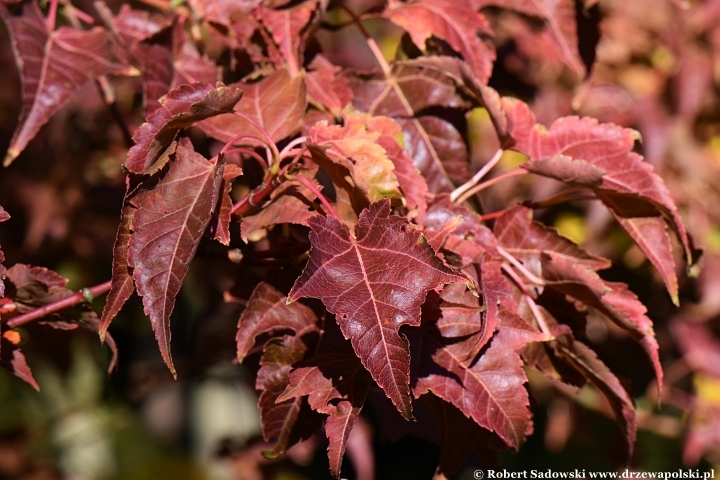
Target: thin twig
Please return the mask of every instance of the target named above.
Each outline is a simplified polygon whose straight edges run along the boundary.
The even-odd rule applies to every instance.
[[[307,141],[307,137],[302,136],[293,140],[286,145],[280,153],[280,158],[283,158],[294,155],[292,148],[296,146],[301,144]]]
[[[247,115],[237,111],[234,111],[233,114],[243,119],[249,123],[259,131],[265,138],[267,142],[261,142],[266,144],[271,150],[273,154],[273,162],[276,163],[280,161],[280,154],[274,141],[270,135],[265,128],[264,128]]]
[[[546,334],[551,335],[550,330],[531,294],[524,283],[508,264],[501,265],[501,269],[511,278],[521,291],[528,303],[541,331]]]
[[[74,306],[80,303],[87,302],[89,297],[91,298],[108,292],[111,287],[111,280],[103,283],[80,291],[62,299],[54,302],[13,318],[6,322],[6,326],[11,329],[19,327],[35,320]]]
[[[450,196],[450,200],[454,202],[468,190],[477,184],[500,160],[504,151],[502,149],[498,149],[491,159],[468,181],[453,191]]]
[[[335,211],[332,206],[324,196],[320,192],[309,180],[299,175],[292,179],[299,181],[309,189],[317,197],[333,216],[343,223],[339,216]]]
[[[480,184],[472,188],[466,192],[459,198],[454,202],[460,204],[469,198],[479,192],[503,180],[516,176],[528,174],[529,172],[523,169],[517,169],[505,173],[498,176]]]
[[[59,0],[51,0],[50,3],[48,13],[46,20],[46,24],[48,32],[52,32],[55,28]]]
[[[250,156],[257,160],[263,168],[267,168],[267,161],[263,157],[253,150],[249,148],[241,147],[235,147],[237,148],[232,148],[225,151],[224,154],[237,153],[245,154]]]
[[[133,136],[124,118],[117,105],[114,93],[105,76],[96,78],[95,83],[107,107],[121,131],[125,143],[128,149],[134,145]]]
[[[344,5],[340,4],[339,7],[346,11],[352,18],[354,22],[366,40],[368,46],[372,52],[378,64],[386,77],[391,76],[391,68],[378,45],[374,39],[365,28],[360,19],[354,12]]]
[[[497,248],[498,253],[505,259],[508,261],[516,268],[532,283],[538,286],[545,286],[546,282],[542,279],[538,277],[526,269],[525,266],[503,248],[499,246]]]

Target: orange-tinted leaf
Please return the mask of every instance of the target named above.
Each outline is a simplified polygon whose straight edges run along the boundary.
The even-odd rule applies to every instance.
[[[398,334],[399,327],[405,324],[415,326],[420,325],[420,307],[429,291],[451,282],[467,283],[464,278],[452,273],[404,218],[390,215],[389,199],[373,204],[360,215],[354,234],[334,217],[315,216],[310,219],[312,251],[303,275],[297,280],[289,295],[291,302],[303,297],[320,298],[330,312],[334,313],[344,335],[350,339],[354,349],[371,375],[406,418],[412,418],[409,382],[409,353],[406,340]]]
[[[174,157],[158,177],[155,183],[145,184],[129,201],[138,209],[134,216],[129,244],[128,263],[134,269],[132,273],[137,291],[142,296],[146,313],[150,318],[164,361],[175,376],[175,371],[170,353],[170,315],[174,307],[175,300],[199,243],[210,221],[212,211],[217,203],[223,168],[216,162],[212,162],[197,154],[187,139],[181,139]]]
[[[382,15],[407,31],[415,44],[421,49],[425,49],[427,39],[433,36],[440,38],[445,41],[455,50],[463,56],[475,75],[485,85],[490,77],[495,56],[494,48],[480,38],[478,34],[491,35],[490,25],[482,14],[477,13],[468,0],[417,0],[408,3],[393,1]]]
[[[332,113],[335,117],[339,117],[343,109],[352,101],[353,93],[346,78],[339,75],[341,68],[332,64],[324,57],[318,53],[313,59],[309,66],[310,70],[306,76],[308,93],[311,103],[324,107]]]
[[[131,71],[118,46],[113,43],[109,33],[98,26],[86,32],[64,27],[50,33],[36,1],[27,1],[11,7],[0,2],[0,14],[10,30],[11,41],[23,86],[23,109],[4,161],[5,166],[9,165],[24,149],[50,117],[69,101],[75,92],[101,75],[127,73]]]

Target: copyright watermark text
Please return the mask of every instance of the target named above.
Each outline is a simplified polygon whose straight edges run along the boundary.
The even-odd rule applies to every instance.
[[[634,471],[627,469],[623,471],[610,472],[588,471],[584,469],[577,469],[570,471],[557,471],[549,469],[541,470],[534,470],[513,471],[502,469],[504,470],[474,470],[474,478],[479,480],[490,479],[608,479],[658,479],[662,480],[681,479],[696,479],[709,480],[715,478],[714,470],[704,471],[697,469],[680,469],[672,471],[651,472],[643,471]]]

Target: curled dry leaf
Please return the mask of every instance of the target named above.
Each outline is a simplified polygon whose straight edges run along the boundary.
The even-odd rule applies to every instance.
[[[308,263],[302,275],[295,283],[288,297],[291,302],[304,297],[320,298],[329,311],[335,314],[343,335],[350,339],[353,347],[365,367],[406,419],[412,418],[409,382],[409,352],[407,342],[398,332],[401,325],[419,326],[420,320],[420,308],[428,292],[451,282],[467,283],[466,279],[453,273],[435,254],[431,248],[404,218],[390,215],[389,199],[373,204],[360,215],[354,234],[334,217],[315,216],[310,219],[312,249]]]

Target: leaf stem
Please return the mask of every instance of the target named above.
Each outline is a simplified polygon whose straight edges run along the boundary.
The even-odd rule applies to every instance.
[[[50,3],[48,13],[46,20],[46,24],[48,32],[54,31],[55,27],[56,20],[59,0],[50,0]]]
[[[238,153],[245,154],[251,156],[259,162],[263,168],[266,168],[267,162],[262,156],[253,150],[249,148],[239,147],[235,147],[237,148],[232,148],[224,151],[223,154]]]
[[[501,269],[511,278],[521,291],[523,295],[526,299],[541,332],[548,335],[552,335],[549,328],[531,294],[527,287],[524,283],[508,264],[502,264]]]
[[[506,260],[509,262],[517,269],[532,283],[538,286],[545,286],[546,282],[532,273],[520,262],[513,256],[502,247],[498,246],[497,249],[498,253]]]
[[[121,131],[125,143],[128,149],[134,145],[133,136],[124,118],[117,105],[116,98],[112,87],[105,76],[100,76],[94,81],[108,109]]]
[[[503,180],[516,176],[528,174],[531,173],[523,169],[517,169],[502,174],[478,185],[474,187],[467,191],[454,202],[459,204],[462,203],[472,196],[481,191]]]
[[[500,160],[504,152],[502,149],[498,149],[491,159],[468,181],[453,191],[450,196],[450,200],[454,202],[466,192],[478,183]]]
[[[299,181],[309,189],[318,198],[328,211],[331,214],[336,218],[342,223],[342,221],[339,216],[335,211],[332,206],[325,197],[321,193],[307,178],[297,175],[292,179]]]
[[[111,280],[101,284],[82,290],[62,299],[58,300],[54,302],[8,320],[6,323],[7,328],[13,329],[62,310],[76,305],[88,301],[88,297],[94,297],[108,292],[111,287]]]
[[[280,158],[283,158],[294,155],[292,148],[307,141],[307,137],[302,136],[293,140],[286,145],[280,152]]]
[[[273,163],[278,163],[280,160],[280,154],[274,141],[270,135],[265,128],[264,128],[247,115],[237,111],[233,111],[234,115],[238,116],[243,119],[249,123],[259,131],[266,140],[265,144],[270,148],[273,154]]]
[[[391,76],[391,68],[378,45],[361,22],[360,18],[351,10],[347,6],[340,4],[339,7],[348,13],[359,30],[364,37],[368,46],[372,52],[378,64],[386,77]]]

